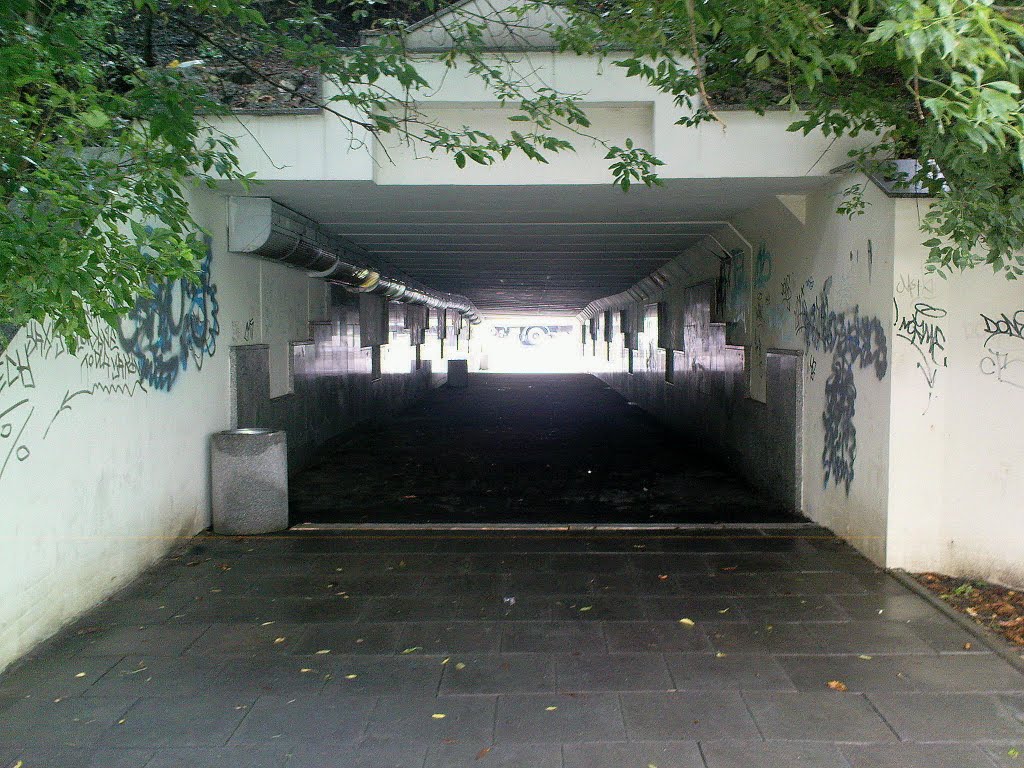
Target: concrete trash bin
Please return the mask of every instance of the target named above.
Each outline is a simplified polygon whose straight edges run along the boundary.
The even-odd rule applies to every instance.
[[[469,381],[468,360],[462,359],[448,360],[447,373],[447,386],[454,388],[464,388],[468,387]]]
[[[216,432],[211,437],[211,509],[214,533],[230,535],[244,535],[268,533],[284,530],[288,527],[287,452],[285,432],[265,429],[246,428]]]

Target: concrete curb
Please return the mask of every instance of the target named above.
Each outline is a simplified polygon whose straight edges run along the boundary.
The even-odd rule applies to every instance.
[[[461,531],[569,532],[644,531],[653,532],[744,531],[774,532],[792,530],[821,529],[817,523],[736,524],[579,524],[573,523],[557,524],[510,523],[506,524],[468,523],[436,524],[424,523],[306,523],[293,526],[288,530],[296,532],[319,531],[344,532],[379,532],[394,531],[398,532]]]
[[[1024,649],[1018,649],[1000,637],[950,606],[921,584],[903,569],[888,569],[889,575],[930,604],[968,633],[975,637],[993,652],[1019,671],[1024,673]]]

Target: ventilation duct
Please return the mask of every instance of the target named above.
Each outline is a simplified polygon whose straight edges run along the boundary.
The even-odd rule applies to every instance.
[[[311,277],[319,277],[355,292],[380,294],[394,301],[456,311],[474,325],[483,320],[476,308],[466,297],[432,290],[419,285],[397,272],[369,266],[370,255],[361,248],[324,232],[315,222],[265,197],[230,197],[229,202],[229,251],[252,254],[308,271]]]

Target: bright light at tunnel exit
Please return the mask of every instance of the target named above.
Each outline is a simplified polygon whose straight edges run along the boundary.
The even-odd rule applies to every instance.
[[[493,317],[489,316],[479,328],[481,339],[481,356],[479,370],[483,373],[575,373],[584,371],[579,324],[573,316],[519,316]]]

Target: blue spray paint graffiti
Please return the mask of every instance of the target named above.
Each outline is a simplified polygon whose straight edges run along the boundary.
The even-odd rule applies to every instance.
[[[211,242],[206,238],[207,254],[201,264],[197,284],[185,279],[159,284],[151,283],[153,297],[141,298],[122,323],[118,330],[123,348],[136,357],[140,380],[153,388],[168,391],[172,388],[180,372],[188,369],[190,358],[200,370],[206,356],[214,356],[219,328],[216,288],[211,281]]]
[[[857,393],[854,372],[855,367],[862,369],[872,367],[878,380],[884,379],[888,366],[888,351],[885,330],[878,317],[861,316],[857,306],[846,312],[836,312],[830,309],[829,298],[832,282],[831,276],[825,282],[818,296],[809,304],[803,289],[798,297],[797,332],[804,335],[806,349],[833,353],[832,368],[825,385],[825,405],[822,417],[824,440],[822,459],[825,487],[832,481],[838,486],[843,485],[848,495],[854,478],[857,443],[854,419]]]
[[[746,321],[751,290],[746,265],[746,256],[743,250],[738,249],[731,252],[729,261],[726,321],[738,325],[744,332],[746,329]]]

